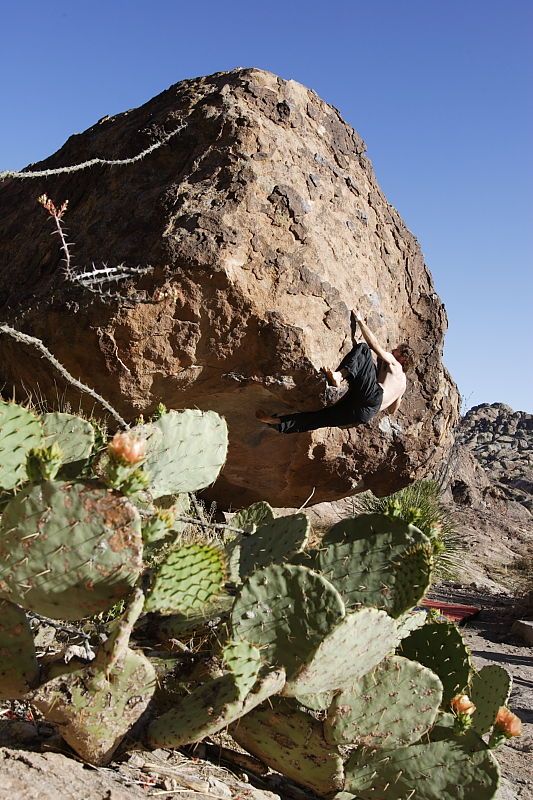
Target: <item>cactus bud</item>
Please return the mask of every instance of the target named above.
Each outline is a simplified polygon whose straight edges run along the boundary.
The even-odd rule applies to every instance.
[[[28,453],[26,463],[26,470],[29,480],[33,482],[38,482],[44,480],[53,480],[56,476],[63,462],[63,454],[61,449],[57,442],[47,447],[32,448]]]
[[[108,445],[109,461],[106,471],[106,481],[110,487],[121,491],[126,495],[132,495],[146,488],[149,480],[141,468],[134,468],[146,458],[146,440],[128,431],[116,433]]]
[[[146,489],[149,484],[149,479],[145,472],[139,468],[128,472],[124,479],[119,481],[119,486],[116,487],[126,496],[131,496]]]
[[[472,716],[476,710],[476,706],[475,705],[466,694],[458,694],[450,701],[450,705],[455,715],[454,731],[458,734],[466,733],[472,726]]]
[[[151,420],[155,421],[159,419],[168,413],[168,409],[167,408],[163,403],[159,403],[154,412],[152,415]]]
[[[171,529],[175,521],[175,517],[171,509],[157,509],[155,513],[144,523],[142,530],[143,542],[152,544],[165,538]]]

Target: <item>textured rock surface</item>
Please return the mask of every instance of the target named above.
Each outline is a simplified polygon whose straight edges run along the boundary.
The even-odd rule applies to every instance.
[[[519,411],[515,411],[505,404],[495,403],[478,405],[469,410],[462,420],[457,433],[457,442],[464,445],[468,449],[490,477],[492,484],[496,484],[502,496],[511,501],[521,503],[529,512],[533,514],[533,415]],[[455,488],[452,482],[452,493]]]
[[[96,158],[121,159],[133,156],[181,126],[178,133],[143,159],[126,166],[96,166],[84,171],[0,184],[0,317],[41,338],[74,375],[88,381],[128,418],[151,411],[162,400],[168,407],[214,409],[227,418],[231,435],[228,462],[212,493],[226,508],[263,498],[278,505],[298,505],[314,490],[313,503],[349,496],[361,481],[378,493],[388,493],[423,475],[446,454],[457,415],[457,390],[440,362],[446,318],[416,241],[378,187],[361,138],[341,119],[337,111],[301,85],[252,68],[181,82],[139,108],[102,120],[83,134],[75,135],[38,168],[54,168]],[[324,385],[318,370],[322,364],[336,365],[349,347],[349,307],[357,307],[381,340],[390,347],[408,339],[418,359],[400,415],[393,423],[386,416],[366,427],[282,436],[256,423],[254,412],[258,406],[277,412],[315,409],[325,403]],[[50,222],[34,201],[43,191],[58,202],[70,199],[67,222],[77,264],[152,264],[155,272],[138,280],[128,300],[107,302],[66,283]],[[52,400],[62,380],[39,357],[3,336],[0,341],[1,383],[34,388]]]

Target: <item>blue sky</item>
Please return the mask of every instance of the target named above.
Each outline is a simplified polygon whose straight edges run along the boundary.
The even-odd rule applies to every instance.
[[[450,319],[444,358],[464,397],[463,408],[482,402],[505,402],[517,410],[533,411],[532,346],[533,280],[531,144],[533,140],[532,88],[533,3],[527,0],[285,0],[259,4],[243,0],[180,2],[176,0],[47,0],[1,0],[0,169],[19,168],[53,153],[71,133],[83,131],[101,117],[135,107],[181,79],[241,66],[256,66],[302,82],[335,106],[366,141],[381,187],[419,241]]]

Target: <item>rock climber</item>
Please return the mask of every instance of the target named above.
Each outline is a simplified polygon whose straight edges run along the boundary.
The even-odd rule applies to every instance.
[[[365,342],[355,343],[351,350],[343,359],[335,372],[323,366],[322,370],[329,385],[340,388],[346,380],[349,389],[336,404],[316,411],[295,413],[283,415],[269,415],[260,409],[256,413],[257,419],[283,433],[294,433],[310,431],[325,427],[344,427],[368,423],[380,411],[387,410],[389,414],[396,413],[406,390],[406,374],[413,364],[413,352],[407,344],[401,344],[389,353],[382,347],[363,321],[352,310],[351,315],[352,338],[358,325]],[[372,351],[377,355],[377,365],[372,356]]]

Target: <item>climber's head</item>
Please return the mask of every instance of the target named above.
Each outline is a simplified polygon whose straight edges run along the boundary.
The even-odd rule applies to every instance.
[[[404,372],[406,373],[412,369],[414,365],[414,351],[405,343],[404,343],[397,346],[391,353],[402,366]]]

